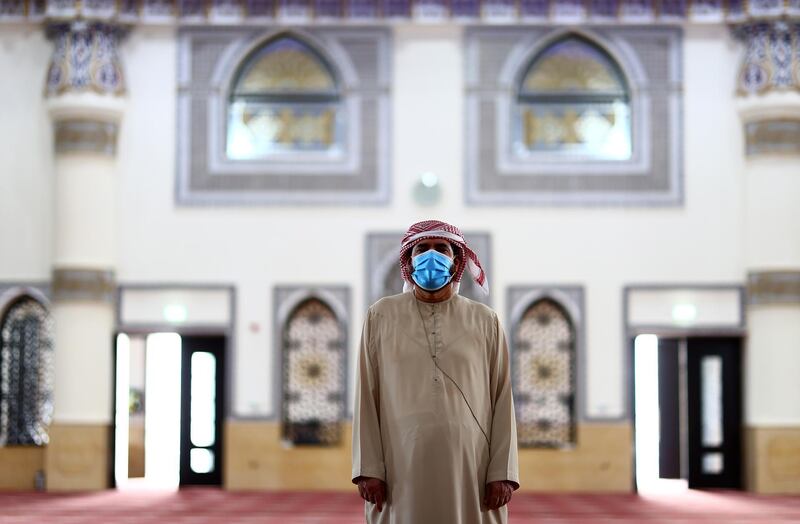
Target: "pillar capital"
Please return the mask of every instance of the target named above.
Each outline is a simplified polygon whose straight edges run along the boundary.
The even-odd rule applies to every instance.
[[[114,157],[116,151],[117,128],[125,109],[125,89],[124,78],[116,46],[125,32],[123,27],[102,22],[92,22],[84,20],[72,20],[49,25],[46,32],[54,44],[46,81],[45,92],[48,112],[54,124],[56,154],[71,153],[91,153]]]
[[[745,50],[739,72],[736,90],[741,97],[765,93],[793,91],[800,94],[800,18],[792,17],[767,20],[749,21],[733,27],[733,35],[744,44]]]
[[[118,45],[125,32],[124,27],[109,23],[83,20],[78,19],[52,24],[47,27],[47,36],[55,43],[47,73],[45,89],[46,96],[50,98],[66,94],[87,93],[117,97],[124,95],[125,91],[124,76],[118,53]]]
[[[750,21],[733,27],[733,35],[744,44],[744,51],[737,81],[737,109],[744,128],[747,157],[770,155],[776,155],[796,157],[800,152],[800,18],[790,17],[770,20]]]

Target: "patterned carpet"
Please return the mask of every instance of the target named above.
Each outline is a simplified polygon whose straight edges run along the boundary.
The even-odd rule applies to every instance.
[[[132,491],[69,495],[52,495],[37,493],[0,493],[0,523],[5,524],[117,524],[182,524],[186,523],[201,524],[358,524],[363,522],[363,506],[356,494],[295,492],[235,493],[208,488],[197,488],[178,492]],[[564,524],[607,523],[695,524],[703,523],[748,524],[800,523],[800,497],[772,497],[735,493],[689,491],[685,493],[642,497],[631,495],[542,495],[516,494],[510,505],[510,523]]]

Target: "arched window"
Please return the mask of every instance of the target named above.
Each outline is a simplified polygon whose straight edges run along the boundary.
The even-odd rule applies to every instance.
[[[230,91],[226,151],[229,158],[242,160],[267,158],[285,153],[311,153],[340,154],[343,133],[340,89],[333,69],[321,55],[301,40],[286,34],[269,40],[250,54],[239,68]]]
[[[532,304],[524,313],[514,332],[514,353],[512,367],[514,376],[519,445],[531,447],[564,447],[575,443],[575,381],[576,339],[574,325],[563,308],[551,299],[541,299]]]
[[[13,445],[45,445],[48,441],[48,428],[52,415],[52,364],[53,354],[52,323],[46,308],[38,301],[28,296],[23,296],[14,301],[7,309],[0,320],[0,444]]]
[[[630,94],[624,74],[612,57],[596,44],[578,35],[568,35],[548,45],[535,56],[520,76],[518,85],[515,139],[514,147],[518,154],[545,153],[584,157],[588,159],[624,160],[630,158],[632,152]]]
[[[283,401],[282,418],[284,439],[299,444],[336,444],[340,438],[340,420],[344,417],[345,387],[345,334],[342,324],[328,305],[316,298],[310,298],[299,304],[289,316],[283,331]]]

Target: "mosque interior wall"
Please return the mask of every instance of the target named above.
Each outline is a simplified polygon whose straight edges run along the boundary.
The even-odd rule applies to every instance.
[[[632,482],[631,429],[626,402],[625,336],[623,332],[622,288],[639,283],[743,284],[751,263],[763,268],[796,267],[800,258],[800,234],[786,238],[786,229],[799,233],[800,206],[775,205],[775,199],[795,199],[800,189],[796,164],[747,159],[734,86],[741,51],[723,25],[683,27],[683,204],[675,207],[569,207],[467,206],[464,199],[465,58],[462,26],[392,26],[391,89],[391,201],[385,206],[180,206],[175,197],[177,30],[165,26],[134,29],[121,45],[128,92],[118,141],[116,230],[117,278],[120,283],[226,284],[236,287],[235,343],[224,480],[227,489],[349,489],[349,422],[339,446],[317,449],[283,447],[275,418],[280,401],[273,396],[273,288],[280,285],[345,284],[350,288],[349,363],[355,361],[366,296],[365,240],[368,233],[402,230],[410,223],[435,215],[469,230],[489,232],[492,245],[491,302],[503,321],[509,320],[503,299],[508,286],[547,282],[584,286],[586,319],[585,420],[578,420],[578,446],[570,450],[520,450],[524,490],[630,491]],[[13,155],[0,155],[0,241],[4,245],[0,281],[49,280],[54,245],[52,131],[46,112],[42,88],[51,46],[37,26],[4,28],[0,33],[0,70],[13,72],[0,81],[0,98],[7,100],[0,123],[0,141]],[[790,308],[774,330],[752,333],[762,344],[745,352],[748,488],[758,492],[795,491],[800,487],[800,402],[786,402],[800,372],[800,353],[786,340],[797,340],[798,310]],[[58,449],[0,448],[0,487],[31,488],[31,474],[51,460],[58,470],[80,471],[86,489],[107,483],[107,426],[96,421],[85,427],[53,426],[52,431],[70,434]],[[435,209],[416,204],[411,192],[419,173],[436,172],[444,194]],[[756,227],[765,216],[784,224],[785,228]],[[347,412],[351,412],[354,375],[348,377]],[[58,475],[47,479],[54,490],[60,488]],[[751,191],[764,198],[746,199]]]

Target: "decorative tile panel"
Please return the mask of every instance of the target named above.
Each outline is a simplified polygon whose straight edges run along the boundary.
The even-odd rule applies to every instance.
[[[126,89],[117,51],[117,47],[123,31],[115,26],[99,23],[88,23],[81,21],[49,26],[47,32],[55,44],[46,80],[46,92],[50,97],[67,92],[76,92],[93,91],[100,94],[122,95]]]
[[[345,403],[347,399],[347,333],[349,292],[343,287],[281,286],[275,290],[276,329],[278,348],[280,377],[278,381],[283,441],[294,444],[317,445],[335,445],[341,440],[341,423],[346,415]]]
[[[576,444],[576,429],[578,416],[579,352],[581,348],[582,292],[581,288],[548,288],[532,286],[513,286],[508,292],[512,321],[510,335],[511,365],[519,444],[524,447],[565,448]]]
[[[44,445],[48,443],[48,426],[52,418],[53,404],[53,329],[51,317],[45,307],[38,301],[30,297],[24,296],[15,301],[1,313],[0,322],[0,445]]]

